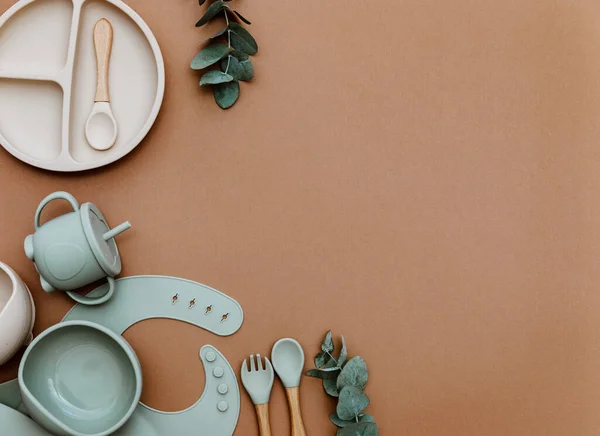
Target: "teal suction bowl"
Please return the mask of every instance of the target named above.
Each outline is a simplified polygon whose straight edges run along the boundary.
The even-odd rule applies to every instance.
[[[40,425],[55,435],[92,436],[104,436],[115,432],[130,418],[140,399],[142,388],[142,375],[140,363],[134,351],[125,339],[99,324],[85,321],[71,321],[58,324],[49,328],[36,337],[26,350],[19,366],[18,381],[23,401],[31,417]]]

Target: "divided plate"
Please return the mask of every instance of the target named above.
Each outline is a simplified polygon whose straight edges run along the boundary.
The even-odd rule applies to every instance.
[[[0,142],[4,148],[20,160],[37,167],[57,171],[80,171],[99,167],[112,163],[132,151],[148,133],[157,116],[163,99],[165,82],[164,64],[158,43],[146,23],[128,6],[120,0],[21,0],[0,17]],[[111,104],[118,125],[119,135],[114,146],[106,151],[96,151],[89,146],[85,137],[85,124],[93,106],[96,86],[96,64],[93,40],[93,27],[100,18],[107,18],[114,27],[114,38],[109,77]]]

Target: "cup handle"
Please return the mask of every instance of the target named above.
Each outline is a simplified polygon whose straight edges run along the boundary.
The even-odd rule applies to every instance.
[[[96,298],[92,298],[85,296],[83,296],[75,292],[71,291],[66,292],[70,297],[78,303],[89,306],[99,305],[104,303],[110,299],[114,293],[115,289],[115,278],[108,276],[107,279],[109,287],[108,291],[103,296]]]
[[[42,200],[38,207],[35,215],[34,224],[35,230],[38,230],[40,226],[40,219],[42,211],[48,203],[54,200],[61,199],[68,201],[76,212],[79,210],[79,205],[76,199],[72,195],[68,193],[63,191],[59,191],[51,194]]]

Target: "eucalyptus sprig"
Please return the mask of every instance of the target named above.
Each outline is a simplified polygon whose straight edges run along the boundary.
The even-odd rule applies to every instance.
[[[236,10],[229,6],[230,0],[216,0],[209,6],[200,20],[196,23],[196,27],[200,27],[210,22],[217,17],[224,16],[226,26],[207,39],[208,44],[194,57],[191,63],[191,68],[195,70],[203,70],[212,66],[218,66],[219,69],[212,69],[203,73],[200,80],[200,86],[212,86],[216,103],[223,109],[231,107],[239,98],[240,88],[239,81],[250,81],[254,76],[254,69],[249,56],[256,54],[258,50],[258,46],[253,36],[239,23],[233,20],[237,19],[248,25],[252,24]],[[207,0],[199,0],[201,7]]]
[[[327,394],[338,399],[336,412],[330,415],[330,421],[338,427],[337,436],[379,436],[379,429],[374,419],[370,414],[363,413],[370,403],[369,397],[363,392],[368,380],[368,369],[363,359],[359,355],[348,360],[347,347],[343,336],[341,337],[342,347],[337,359],[333,354],[335,348],[331,331],[328,331],[321,346],[321,351],[315,356],[315,363],[316,369],[312,369],[307,372],[308,376],[322,379],[324,389]]]

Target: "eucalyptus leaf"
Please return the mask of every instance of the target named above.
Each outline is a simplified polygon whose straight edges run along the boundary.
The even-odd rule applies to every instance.
[[[335,379],[323,379],[323,386],[326,393],[331,396],[336,398],[339,397],[339,392],[337,389],[337,380]]]
[[[340,355],[337,360],[338,360],[338,364],[341,368],[342,367],[346,361],[348,353],[347,354],[347,349],[344,336],[342,335],[341,339],[342,343],[342,348],[340,354]]]
[[[205,13],[200,20],[196,23],[195,27],[200,27],[204,25],[214,18],[216,15],[224,9],[230,9],[228,5],[226,5],[223,1],[219,0],[211,4],[207,9]]]
[[[197,54],[191,63],[191,68],[195,70],[199,70],[205,68],[214,64],[220,60],[224,57],[229,53],[229,46],[225,43],[216,43],[206,47]]]
[[[223,109],[227,109],[234,105],[239,97],[240,89],[238,81],[231,81],[231,82],[220,84],[213,86],[214,97],[217,104]]]
[[[337,388],[337,379],[339,375],[341,369],[338,365],[335,358],[333,358],[330,354],[325,352],[325,353],[329,358],[324,367],[323,370],[334,371],[336,375],[335,377],[323,379],[323,386],[326,393],[333,397],[339,397],[339,392]]]
[[[331,356],[327,353],[323,351],[321,351],[316,355],[315,360],[315,367],[320,368],[324,367],[326,363],[327,363],[331,360]]]
[[[354,420],[342,420],[342,419],[338,417],[336,413],[334,413],[330,415],[330,421],[335,425],[338,427],[342,428],[348,426],[348,425],[356,423],[356,421]]]
[[[375,420],[373,416],[369,414],[361,414],[358,419],[359,419],[359,422],[366,422],[375,423]]]
[[[347,426],[343,428],[338,432],[338,436],[379,436],[379,430],[376,424],[368,422],[363,422],[361,423],[355,423]]]
[[[326,335],[321,346],[321,350],[325,352],[329,352],[330,353],[334,351],[334,343],[332,337],[332,333],[330,329],[326,334]]]
[[[238,17],[240,20],[249,25],[251,25],[251,22],[244,17],[236,10],[234,10],[234,12]]]
[[[350,420],[355,419],[361,412],[367,408],[370,403],[369,397],[361,390],[353,386],[346,386],[340,391],[339,400],[336,410],[338,417],[343,420]]]
[[[256,41],[252,35],[242,26],[238,23],[232,22],[229,26],[232,47],[237,50],[250,55],[257,53],[258,49],[258,45]]]
[[[306,374],[308,376],[325,380],[326,379],[333,379],[337,378],[340,372],[339,368],[324,368],[322,369],[313,369],[309,370]]]
[[[342,370],[337,380],[337,386],[340,391],[347,386],[352,386],[361,390],[364,389],[368,379],[368,370],[365,362],[360,356],[356,356],[348,361]]]
[[[234,80],[234,77],[219,70],[212,70],[203,74],[200,81],[200,86],[208,85],[212,85],[230,82]]]
[[[231,55],[221,61],[221,69],[234,77],[234,79],[243,81],[247,81],[252,79],[254,75],[253,67],[250,60],[246,60],[241,62],[235,57]]]
[[[248,81],[252,79],[254,76],[254,70],[253,65],[250,59],[240,61],[240,65],[245,73],[241,76],[240,80]]]
[[[231,51],[231,55],[237,58],[240,62],[246,60],[250,59],[249,58],[248,54],[245,53],[234,49],[232,50]]]
[[[207,38],[203,41],[207,41],[212,40],[221,36],[226,33],[228,29],[229,28],[225,27],[214,34],[208,38]]]

